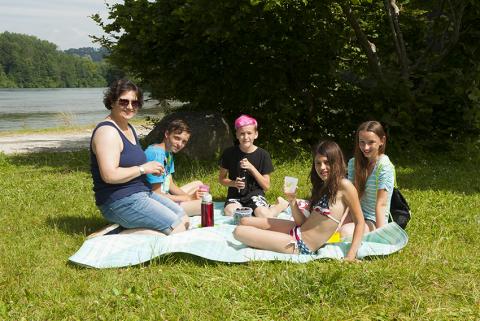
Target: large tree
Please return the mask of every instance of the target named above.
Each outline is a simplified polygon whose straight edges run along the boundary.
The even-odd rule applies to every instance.
[[[97,40],[111,51],[110,61],[138,76],[151,89],[154,96],[191,102],[188,108],[219,110],[231,120],[241,112],[251,113],[259,118],[271,142],[301,140],[311,143],[321,136],[331,136],[338,140],[351,143],[351,134],[361,120],[378,119],[387,124],[397,143],[418,142],[434,146],[431,141],[442,144],[468,140],[479,134],[479,72],[478,49],[480,4],[469,0],[405,1],[386,0],[382,2],[283,0],[227,0],[223,1],[195,0],[173,0],[141,1],[126,0],[124,4],[110,6],[111,23],[104,23],[98,15],[93,17],[103,28],[107,35]]]

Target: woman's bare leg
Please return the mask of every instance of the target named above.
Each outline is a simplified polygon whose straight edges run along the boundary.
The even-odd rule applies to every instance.
[[[234,231],[234,237],[241,242],[251,247],[283,253],[291,254],[295,253],[295,241],[292,236],[288,234],[274,231],[259,229],[252,226],[247,226],[241,225],[236,227]]]
[[[243,207],[238,203],[230,203],[224,207],[224,215],[227,216],[231,216],[233,215],[235,210],[238,208]]]
[[[260,217],[275,217],[277,216],[289,206],[289,204],[287,200],[286,200],[282,197],[277,197],[277,202],[273,205],[269,207],[263,207],[265,206],[257,207],[255,210],[255,216]]]
[[[342,239],[344,238],[353,236],[355,225],[353,222],[344,222],[344,223],[338,230]],[[364,234],[366,234],[370,232],[375,230],[375,227],[372,222],[368,221],[365,222]]]
[[[202,214],[201,213],[201,200],[194,200],[190,201],[185,201],[180,203],[180,205],[184,210],[188,216],[193,216]]]
[[[201,200],[193,200],[189,201],[185,201],[180,203],[180,205],[185,211],[188,216],[193,216],[202,214],[201,213]],[[200,185],[203,185],[203,182],[199,181],[193,181],[180,187],[181,190],[188,194],[192,194],[198,189]]]
[[[180,187],[180,189],[187,193],[187,194],[191,194],[195,192],[199,187],[201,185],[203,185],[203,182],[199,181],[193,181],[191,182],[186,184]]]
[[[240,221],[239,225],[256,227],[256,228],[264,230],[269,230],[283,233],[288,234],[289,232],[295,225],[293,221],[274,218],[270,218],[248,217],[242,217]]]
[[[186,215],[184,215],[180,224],[179,224],[174,228],[170,234],[174,234],[186,231],[189,227],[190,226],[189,217]]]

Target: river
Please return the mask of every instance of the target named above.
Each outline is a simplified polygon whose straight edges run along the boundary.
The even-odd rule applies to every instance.
[[[97,123],[103,119],[110,112],[103,106],[103,93],[106,88],[76,88],[46,89],[0,89],[0,131],[9,131],[23,129],[39,129],[63,126],[88,125]],[[147,100],[139,113],[137,117],[158,116],[162,111],[155,100]]]

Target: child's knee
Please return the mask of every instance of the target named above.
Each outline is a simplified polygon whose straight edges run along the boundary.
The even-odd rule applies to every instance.
[[[352,236],[353,234],[353,230],[354,226],[352,223],[348,223],[339,228],[340,237],[343,239],[343,238]]]
[[[235,204],[228,204],[228,205],[224,207],[224,215],[227,216],[232,216],[236,208],[240,207],[239,205]]]
[[[238,240],[241,240],[244,233],[243,233],[246,227],[247,226],[238,226],[234,229],[233,234],[234,238]]]
[[[238,225],[249,225],[250,217],[241,217],[239,221]]]
[[[261,217],[265,218],[272,217],[274,216],[268,208],[266,207],[260,206],[262,207],[257,207],[254,211],[255,216],[257,217]]]

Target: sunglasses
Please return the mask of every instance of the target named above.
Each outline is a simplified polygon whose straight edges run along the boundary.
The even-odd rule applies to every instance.
[[[121,107],[125,108],[129,106],[127,105],[131,104],[132,107],[135,108],[135,109],[140,107],[140,102],[137,100],[119,99],[118,98],[118,103]]]

